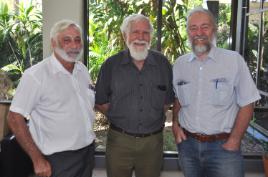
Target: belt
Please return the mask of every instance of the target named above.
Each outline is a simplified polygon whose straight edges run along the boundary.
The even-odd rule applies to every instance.
[[[219,140],[224,140],[228,139],[228,138],[230,135],[230,133],[222,133],[210,135],[203,134],[197,133],[192,133],[183,128],[185,135],[189,136],[201,142],[211,142]]]
[[[121,133],[129,135],[137,138],[146,137],[157,134],[161,132],[162,132],[163,128],[160,129],[156,131],[149,133],[139,134],[141,133],[131,133],[126,131],[121,128],[114,125],[115,124],[110,124],[110,127],[111,129]]]

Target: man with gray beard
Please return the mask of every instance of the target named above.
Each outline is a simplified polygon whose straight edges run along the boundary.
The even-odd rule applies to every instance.
[[[176,97],[173,108],[173,123],[172,127],[179,154],[179,159],[180,165],[185,177],[244,177],[243,158],[240,151],[241,140],[245,132],[252,117],[253,111],[253,103],[260,98],[260,96],[253,81],[248,68],[243,58],[236,52],[215,47],[213,43],[217,29],[213,15],[208,10],[201,8],[196,8],[189,12],[187,19],[187,31],[193,52],[179,57],[173,67],[173,86],[176,93]]]
[[[172,85],[172,70],[167,58],[160,53],[149,49],[153,33],[153,28],[148,18],[140,14],[134,14],[125,18],[121,27],[121,31],[125,42],[128,48],[107,59],[101,68],[96,85],[96,108],[105,115],[106,115],[110,124],[106,147],[106,168],[108,177],[131,177],[134,170],[136,177],[159,177],[162,165],[163,145],[163,138],[162,131],[164,127],[165,117],[165,112],[169,106],[174,100],[174,95]]]
[[[91,177],[94,164],[94,144],[95,134],[93,130],[93,122],[95,118],[94,105],[94,92],[91,88],[91,80],[87,69],[79,60],[82,54],[83,46],[81,28],[75,23],[68,20],[63,20],[56,23],[51,30],[50,36],[53,54],[39,63],[26,70],[21,79],[12,102],[8,118],[8,123],[18,142],[29,156],[32,160],[35,174],[39,177]],[[25,118],[29,118],[29,128],[25,122]]]

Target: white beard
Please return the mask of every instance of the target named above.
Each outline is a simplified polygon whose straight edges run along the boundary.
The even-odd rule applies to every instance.
[[[148,42],[139,40],[135,40],[130,43],[127,42],[127,46],[129,49],[131,57],[134,57],[132,58],[138,61],[145,60],[148,55],[148,50],[150,46],[150,44]],[[140,47],[135,46],[134,42],[135,43],[141,44],[145,44],[145,47],[142,49],[138,48]]]
[[[83,51],[82,49],[78,50],[74,50],[70,49],[72,50],[66,52],[66,51],[58,47],[56,47],[55,50],[56,53],[64,60],[68,62],[75,62],[81,59],[82,54],[83,56]],[[72,54],[67,54],[70,53]],[[76,54],[77,53],[79,54]]]

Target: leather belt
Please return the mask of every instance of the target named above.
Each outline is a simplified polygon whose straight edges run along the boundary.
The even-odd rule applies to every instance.
[[[189,136],[201,142],[211,142],[219,140],[225,140],[229,138],[230,134],[231,133],[222,133],[210,135],[203,134],[197,133],[192,133],[183,128],[185,135]]]
[[[157,134],[161,132],[162,132],[163,128],[160,129],[156,131],[149,133],[140,134],[138,133],[131,133],[126,131],[121,128],[114,125],[115,124],[110,124],[110,127],[111,129],[121,133],[129,135],[137,138],[146,137]]]

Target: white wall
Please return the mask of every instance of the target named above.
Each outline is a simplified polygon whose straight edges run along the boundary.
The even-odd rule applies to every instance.
[[[43,21],[43,57],[47,57],[51,54],[50,41],[50,30],[54,23],[60,20],[65,19],[69,19],[74,21],[79,24],[82,28],[83,30],[83,0],[42,0]]]

